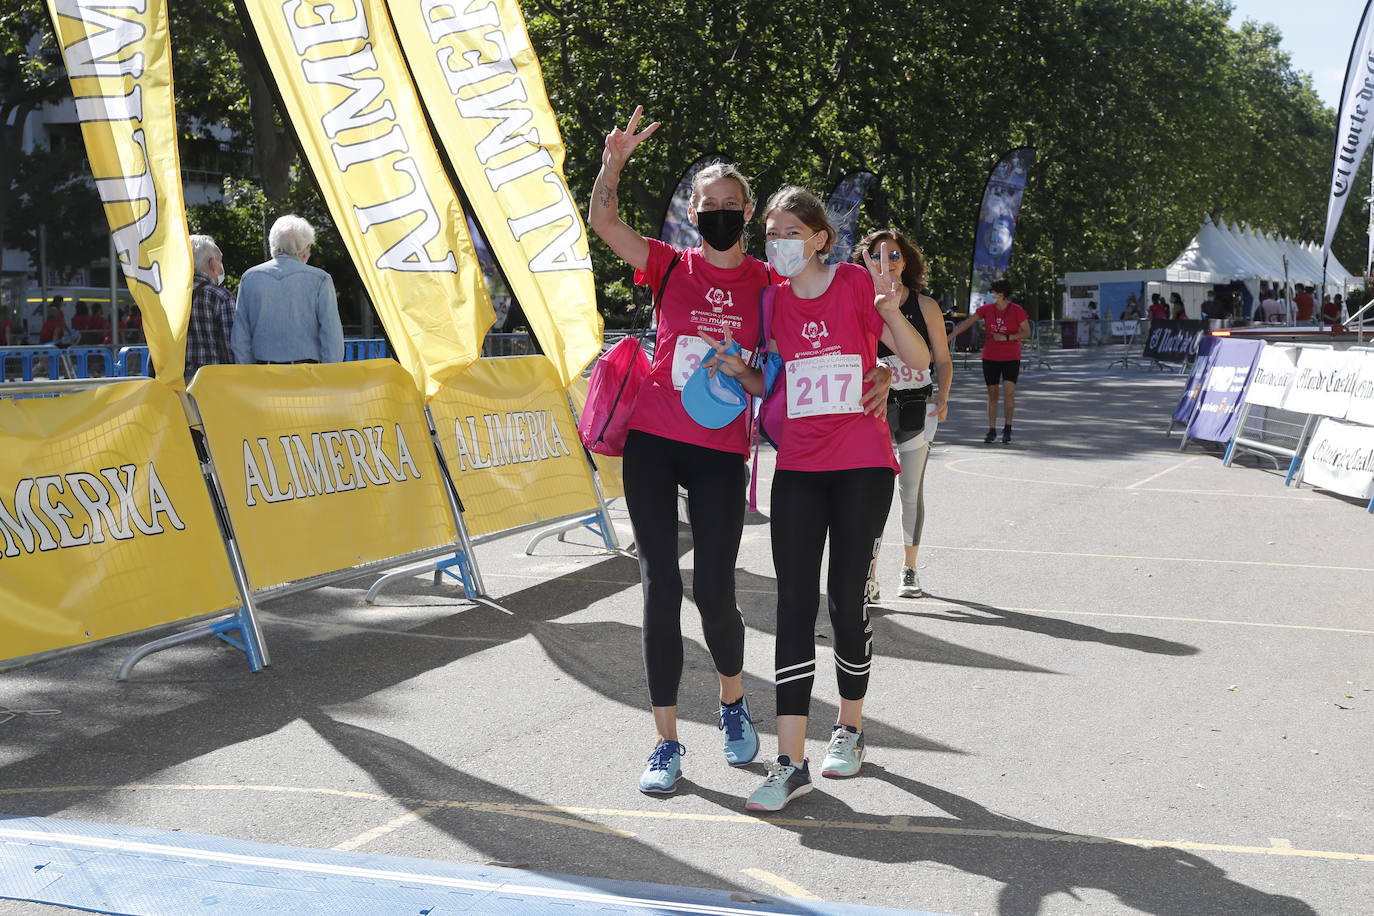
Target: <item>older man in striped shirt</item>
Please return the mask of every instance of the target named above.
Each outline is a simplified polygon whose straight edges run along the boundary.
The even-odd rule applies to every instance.
[[[234,299],[223,286],[225,274],[221,251],[211,237],[204,235],[194,235],[190,237],[194,266],[194,273],[190,315],[188,323],[185,378],[188,385],[201,365],[230,364],[235,362],[230,346],[234,314]]]

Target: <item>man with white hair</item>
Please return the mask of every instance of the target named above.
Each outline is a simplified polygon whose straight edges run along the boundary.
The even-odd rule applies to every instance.
[[[194,266],[193,285],[187,335],[185,379],[189,385],[200,366],[232,363],[236,361],[229,347],[234,315],[234,304],[231,295],[223,286],[225,272],[221,251],[212,237],[204,235],[191,235],[190,240]]]
[[[278,364],[332,362],[343,361],[343,334],[333,282],[327,272],[307,264],[316,233],[309,223],[294,214],[278,218],[268,234],[272,259],[245,272],[240,282],[231,340],[232,353],[239,364]]]

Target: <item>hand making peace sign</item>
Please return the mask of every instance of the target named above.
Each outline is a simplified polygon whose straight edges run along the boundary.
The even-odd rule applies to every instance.
[[[882,241],[879,246],[879,268],[875,282],[875,296],[874,305],[879,311],[900,309],[901,304],[899,294],[899,276],[889,271],[888,242]],[[865,263],[871,273],[874,266],[872,257],[866,247],[862,252]]]
[[[656,121],[648,125],[644,130],[636,132],[643,113],[643,106],[637,106],[624,130],[616,126],[606,137],[602,162],[605,167],[617,173],[621,170],[637,146],[653,134],[661,124]]]

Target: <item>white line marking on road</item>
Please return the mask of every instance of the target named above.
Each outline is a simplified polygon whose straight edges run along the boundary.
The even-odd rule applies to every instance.
[[[1248,621],[1161,615],[1153,615],[1110,612],[1093,612],[1021,607],[996,608],[1017,613],[1044,614],[1067,616],[1099,617],[1169,621],[1280,629],[1342,633],[1374,636],[1374,630]],[[966,609],[966,605],[935,598],[924,606],[937,606]]]
[[[818,900],[823,899],[810,893],[792,881],[762,869],[756,868],[741,869],[742,873],[772,887],[787,897],[812,900]]]
[[[137,791],[252,792],[312,795],[347,798],[412,806],[427,806],[510,814],[534,812],[575,818],[588,816],[645,820],[733,824],[977,838],[1097,845],[1118,843],[1143,848],[1169,848],[1254,855],[1369,862],[1374,862],[1374,854],[1306,849],[1099,836],[1069,833],[938,826],[900,822],[895,818],[879,821],[835,821],[806,818],[778,818],[736,814],[578,807],[541,804],[512,804],[394,797],[373,793],[317,787],[248,785],[130,784],[119,786],[73,786],[0,789],[0,797],[31,794],[98,793]],[[45,832],[30,832],[39,841],[56,835]],[[0,837],[16,834],[17,830],[0,827]],[[700,912],[716,912],[711,907]],[[305,870],[298,862],[295,868]]]
[[[997,456],[962,458],[944,465],[950,471],[970,476],[1007,482],[1019,482],[1064,487],[1086,488],[1107,492],[1126,492],[1129,488],[1105,482],[1100,484],[1082,483],[1031,478],[1010,477],[1002,474],[983,473],[964,469],[960,465],[976,461],[985,461]],[[1207,489],[1155,488],[1143,492],[1153,493],[1164,493],[1199,496],[1237,497],[1257,499],[1272,499],[1316,503],[1330,501],[1314,492],[1310,495],[1292,495],[1261,493],[1248,493]]]
[[[375,839],[390,833],[402,827],[420,820],[440,809],[432,806],[424,806],[410,811],[382,825],[375,827],[333,847],[334,851],[350,851],[355,850]]]
[[[331,630],[343,633],[378,634],[444,641],[494,643],[506,642],[506,638],[434,634],[349,623],[333,623],[315,618],[305,620],[266,612],[258,611],[260,619],[278,625],[283,625],[312,630]],[[432,604],[424,607],[434,607]]]
[[[1129,485],[1124,488],[1128,490],[1135,489],[1145,484],[1157,479],[1196,461],[1200,460],[1202,456],[1193,456],[1177,463],[1142,480]]]
[[[1283,838],[1269,838],[1272,848],[1289,850],[1293,849],[1293,844],[1289,839]]]
[[[1367,573],[1374,572],[1374,568],[1332,565],[1293,563],[1236,559],[1222,559],[1179,556],[1135,555],[1039,550],[1016,548],[953,546],[926,544],[922,549],[972,552],[1005,553],[1080,558],[1137,560],[1173,563],[1193,563],[1223,565],[1234,565]]]

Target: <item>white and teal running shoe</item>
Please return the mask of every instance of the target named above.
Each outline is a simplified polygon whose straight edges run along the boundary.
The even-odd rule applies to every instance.
[[[865,755],[865,748],[863,732],[841,724],[835,724],[832,730],[832,735],[822,767],[822,777],[841,778],[855,776],[859,771]]]
[[[762,786],[753,792],[746,802],[745,809],[759,811],[779,811],[793,799],[812,791],[813,785],[810,779],[808,761],[803,759],[800,766],[794,765],[788,756],[780,755],[775,762],[769,764],[767,777]]]
[[[732,766],[743,766],[752,762],[758,754],[760,741],[750,715],[747,699],[743,699],[737,706],[721,706],[719,711],[718,726],[724,733],[724,755],[727,763]]]
[[[658,744],[648,758],[648,765],[639,780],[640,792],[655,794],[669,794],[675,791],[677,781],[681,775],[681,758],[687,751],[678,741],[666,740]]]

